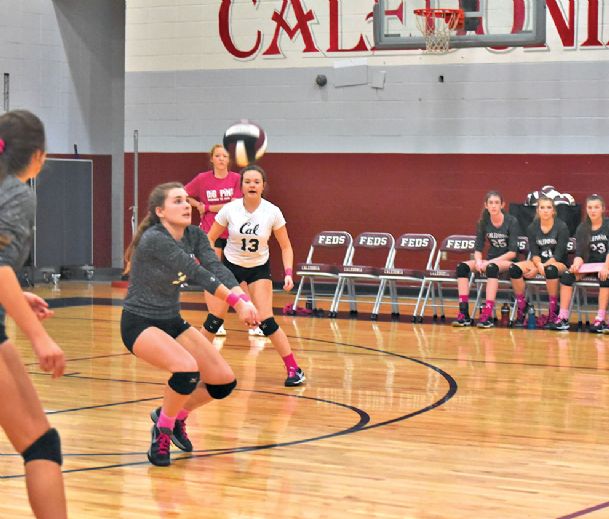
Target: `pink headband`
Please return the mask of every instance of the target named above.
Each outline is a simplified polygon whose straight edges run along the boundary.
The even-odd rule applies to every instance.
[[[5,142],[4,140],[0,138],[0,154],[2,154],[4,152],[5,148]]]

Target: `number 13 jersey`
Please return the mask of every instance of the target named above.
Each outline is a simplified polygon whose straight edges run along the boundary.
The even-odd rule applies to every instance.
[[[227,227],[229,234],[227,244],[224,250],[225,257],[231,263],[248,268],[264,265],[269,259],[269,252],[268,241],[273,231],[285,226],[286,221],[279,207],[263,199],[258,207],[252,214],[245,209],[243,199],[237,199],[226,204],[216,215],[215,220],[221,225]]]

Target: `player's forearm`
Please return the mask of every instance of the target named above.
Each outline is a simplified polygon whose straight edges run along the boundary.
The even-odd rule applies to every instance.
[[[285,271],[289,269],[293,269],[293,261],[294,259],[293,254],[293,250],[291,246],[282,249],[282,260],[283,266]]]
[[[17,278],[12,268],[7,266],[4,266],[0,268],[0,303],[4,308],[6,312],[16,323],[19,328],[23,331],[30,341],[46,336],[46,332],[29,305],[18,282]]]

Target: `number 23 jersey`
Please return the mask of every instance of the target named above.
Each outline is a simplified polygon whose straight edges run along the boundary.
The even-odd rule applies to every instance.
[[[224,252],[226,259],[231,263],[248,268],[264,265],[269,259],[269,251],[268,242],[272,232],[286,225],[286,221],[279,207],[263,199],[258,207],[252,214],[245,209],[243,199],[237,199],[226,204],[218,213],[215,219],[219,224],[228,228],[229,237]]]
[[[601,226],[596,230],[592,230],[589,241],[585,240],[586,228],[585,223],[581,223],[576,230],[576,256],[584,258],[585,261],[590,263],[597,262],[605,262],[609,249],[609,219],[604,216]],[[584,249],[586,241],[588,241],[588,250]]]

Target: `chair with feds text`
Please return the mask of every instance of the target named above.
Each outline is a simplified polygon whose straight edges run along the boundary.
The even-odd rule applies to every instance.
[[[323,231],[314,236],[305,262],[297,264],[295,274],[300,277],[298,288],[290,313],[294,316],[297,312],[299,300],[306,297],[307,305],[316,314],[320,314],[324,311],[316,306],[319,299],[316,289],[316,280],[325,285],[331,284],[331,288],[323,291],[333,295],[326,296],[328,301],[332,300],[339,277],[339,267],[350,265],[353,254],[353,239],[349,232],[343,231]],[[309,283],[309,291],[304,290],[307,282]]]
[[[391,302],[391,319],[398,319],[400,314],[399,307],[405,305],[414,306],[413,315],[414,321],[417,310],[416,304],[419,300],[415,296],[414,301],[405,301],[406,297],[398,297],[398,287],[404,290],[411,290],[416,289],[416,294],[418,294],[427,270],[431,270],[437,246],[437,240],[430,234],[405,233],[396,240],[393,266],[383,268],[379,276],[380,281],[379,288],[370,319],[377,320],[384,298],[389,295]],[[420,268],[414,268],[416,264]]]
[[[336,317],[346,288],[348,298],[344,300],[350,304],[350,315],[355,316],[358,312],[357,307],[356,280],[361,285],[374,285],[376,295],[380,281],[379,277],[383,269],[392,267],[395,253],[395,239],[390,233],[364,232],[357,236],[353,244],[354,252],[349,265],[339,267],[339,278],[328,317]],[[355,254],[360,264],[353,264]]]
[[[443,288],[446,284],[457,287],[457,279],[455,269],[459,261],[465,261],[471,259],[474,253],[476,236],[470,235],[450,235],[443,240],[437,252],[432,268],[426,271],[421,286],[415,309],[413,321],[422,323],[428,302],[430,298],[434,322],[438,319],[437,309],[439,308],[441,321],[445,321]],[[469,277],[470,289],[473,278],[473,273]]]

